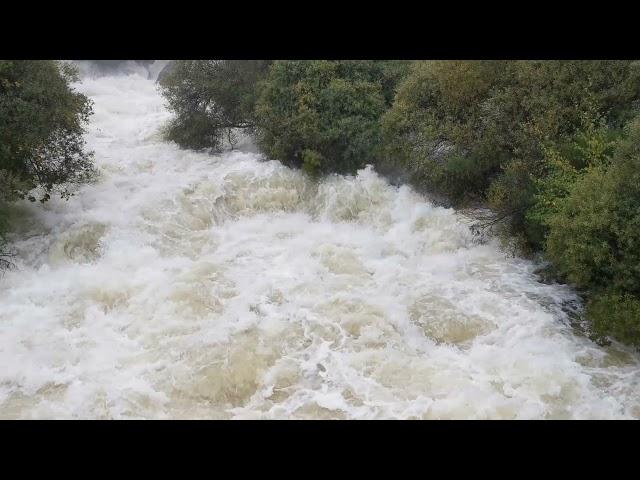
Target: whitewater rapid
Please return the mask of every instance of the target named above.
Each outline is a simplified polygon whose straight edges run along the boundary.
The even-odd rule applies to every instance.
[[[301,173],[249,152],[235,151],[217,156],[183,150],[161,139],[161,128],[170,117],[153,81],[140,73],[85,79],[76,87],[94,100],[94,113],[86,137],[101,173],[99,182],[84,187],[68,201],[53,199],[45,205],[19,204],[13,213],[17,268],[0,279],[0,418],[289,418],[416,419],[640,418],[640,364],[637,355],[619,346],[599,347],[571,328],[565,307],[579,302],[569,287],[538,283],[532,262],[509,257],[493,242],[477,244],[456,211],[435,206],[406,186],[393,187],[368,167],[354,177],[332,176],[316,184]]]

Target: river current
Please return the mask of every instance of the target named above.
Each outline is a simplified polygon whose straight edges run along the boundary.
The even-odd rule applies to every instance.
[[[437,419],[640,418],[640,361],[634,353],[619,346],[599,347],[571,327],[566,306],[580,302],[569,286],[540,284],[532,262],[507,255],[495,241],[477,243],[463,218],[453,210],[439,207],[406,186],[394,187],[369,167],[352,176],[331,176],[317,182],[246,147],[215,156],[181,149],[162,140],[161,129],[170,117],[151,75],[135,71],[105,76],[86,76],[76,87],[96,102],[86,138],[101,174],[97,182],[83,187],[68,201],[53,199],[45,205],[19,204],[14,210],[15,266],[0,279],[0,418],[166,418]]]

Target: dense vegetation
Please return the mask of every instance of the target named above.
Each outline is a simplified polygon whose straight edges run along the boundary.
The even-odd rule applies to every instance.
[[[568,167],[579,170],[606,153],[608,142],[634,113],[634,103],[640,96],[640,71],[633,62],[599,61],[489,61],[417,62],[399,91],[393,107],[384,118],[389,153],[406,167],[415,182],[428,186],[430,190],[443,193],[459,204],[477,199],[487,200],[496,213],[510,228],[510,232],[521,235],[527,247],[542,248],[547,231],[539,204],[534,211],[539,215],[530,215],[530,210],[539,200],[552,201],[562,175]]]
[[[279,61],[274,63],[261,87],[256,107],[259,145],[266,154],[289,165],[300,166],[312,174],[334,172],[344,173],[353,172],[369,163],[375,163],[380,157],[381,141],[380,118],[392,103],[397,71],[393,62],[367,61]]]
[[[237,128],[252,129],[255,124],[254,107],[257,95],[256,84],[266,73],[271,62],[262,60],[250,61],[185,61],[176,61],[161,79],[161,90],[175,116],[168,126],[166,133],[167,138],[185,147],[199,149],[205,148],[220,149],[224,144],[225,140],[233,144],[234,140],[233,133]]]
[[[546,244],[546,252],[560,273],[573,283],[591,293],[587,311],[595,335],[602,340],[609,334],[633,345],[640,346],[640,118],[632,121],[625,129],[624,135],[616,144],[612,155],[589,165],[579,174],[574,174],[566,187],[566,196],[557,202],[557,206],[548,219],[549,232]]]
[[[552,274],[577,286],[588,299],[586,315],[595,339],[606,341],[608,335],[640,348],[640,116],[640,62],[626,61],[314,61],[261,62],[179,61],[162,81],[162,89],[176,115],[167,135],[185,148],[221,147],[223,136],[238,127],[250,127],[265,155],[314,174],[335,172],[352,173],[369,162],[381,170],[399,172],[415,186],[442,196],[455,206],[491,206],[492,215],[482,217],[479,224],[517,242],[524,253],[542,252],[552,264]]]
[[[73,90],[70,85],[77,77],[77,71],[69,65],[53,61],[11,61],[1,60],[0,65],[0,268],[9,266],[8,253],[4,245],[7,204],[18,199],[45,202],[55,193],[66,199],[72,194],[74,186],[90,180],[95,174],[91,154],[84,151],[83,126],[91,113],[91,103],[87,97]]]
[[[235,128],[248,128],[256,133],[259,145],[265,153],[290,165],[302,167],[310,173],[352,172],[380,158],[381,139],[380,118],[392,103],[396,83],[408,69],[408,62],[386,61],[315,61],[178,61],[160,81],[161,89],[175,115],[167,130],[167,137],[185,147],[219,149]]]

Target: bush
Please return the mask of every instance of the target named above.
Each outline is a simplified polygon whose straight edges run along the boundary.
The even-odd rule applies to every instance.
[[[408,62],[378,61],[275,61],[260,88],[260,94],[256,109],[259,145],[266,154],[288,165],[300,167],[311,173],[325,173],[329,172],[350,173],[378,159],[381,145],[380,118],[392,101],[397,81],[406,73]]]
[[[635,296],[610,293],[596,295],[587,305],[587,315],[591,323],[592,337],[601,343],[608,343],[609,336],[615,338],[625,343],[640,348],[640,299]]]
[[[620,141],[610,165],[606,164],[593,166],[573,184],[567,197],[558,211],[549,220],[550,230],[547,242],[547,254],[572,283],[587,289],[607,289],[640,295],[640,195],[640,119],[631,123],[627,129],[627,137]]]
[[[447,61],[415,62],[410,74],[399,87],[394,105],[386,114],[383,120],[383,128],[386,146],[386,154],[409,171],[414,182],[432,191],[446,195],[456,202],[479,196],[484,192],[499,169],[501,162],[506,159],[505,149],[487,125],[484,105],[491,96],[493,88],[505,77],[506,62]]]
[[[549,230],[549,221],[558,210],[568,195],[573,185],[588,169],[607,165],[611,158],[616,143],[620,136],[620,131],[616,129],[608,129],[602,117],[594,119],[589,114],[585,114],[583,127],[574,137],[572,141],[552,147],[543,148],[544,156],[542,167],[532,178],[533,196],[529,200],[529,205],[524,215],[523,223],[528,235],[529,242],[538,249],[544,248],[544,242]]]
[[[546,228],[526,213],[536,202],[536,194],[542,194],[538,180],[554,175],[553,156],[563,156],[575,169],[583,169],[588,162],[584,150],[589,150],[598,156],[597,143],[581,143],[598,140],[596,129],[589,129],[596,124],[606,130],[617,130],[635,111],[635,103],[640,97],[640,72],[637,62],[615,61],[430,61],[416,62],[410,74],[400,86],[393,108],[385,115],[383,122],[387,155],[393,157],[410,172],[414,183],[447,196],[456,204],[486,199],[499,217],[507,222],[511,233],[523,233],[533,246],[539,247]]]
[[[204,148],[221,149],[226,138],[231,144],[234,140],[233,129],[250,129],[255,126],[254,109],[257,92],[257,84],[267,72],[270,61],[196,60],[180,60],[174,62],[171,67],[162,77],[159,82],[161,92],[168,102],[168,107],[175,115],[167,129],[167,138],[186,148],[200,149]]]

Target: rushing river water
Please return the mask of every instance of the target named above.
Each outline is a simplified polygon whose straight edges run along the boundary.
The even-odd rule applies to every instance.
[[[236,151],[217,156],[186,151],[162,140],[160,130],[169,117],[152,79],[135,73],[86,79],[76,87],[96,101],[86,139],[102,174],[98,182],[84,187],[68,201],[54,199],[44,206],[25,203],[15,208],[17,268],[0,279],[0,417],[7,418],[507,418],[640,418],[640,365],[637,355],[618,346],[600,348],[573,330],[562,306],[578,300],[568,287],[538,283],[532,262],[507,257],[495,243],[478,244],[454,210],[437,207],[407,187],[393,187],[368,167],[354,177],[332,176],[316,184],[297,171],[249,152]]]

